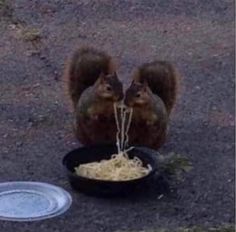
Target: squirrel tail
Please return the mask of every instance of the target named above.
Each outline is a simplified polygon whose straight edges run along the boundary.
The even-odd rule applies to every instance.
[[[75,108],[82,93],[86,89],[94,84],[98,78],[101,73],[108,74],[115,72],[115,66],[111,57],[104,52],[91,47],[83,47],[76,50],[69,61],[66,65],[64,73],[64,78],[66,83],[67,93],[72,101],[74,109]]]
[[[177,72],[171,63],[164,61],[152,61],[154,62],[146,63],[140,66],[134,75],[133,80],[136,81],[143,83],[146,82],[153,93],[159,96],[163,101],[166,107],[168,114],[170,114],[174,106],[176,99],[177,95],[178,83],[178,76]]]

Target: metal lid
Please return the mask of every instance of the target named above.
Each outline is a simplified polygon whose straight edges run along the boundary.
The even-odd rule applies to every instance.
[[[70,194],[61,188],[50,184],[38,182],[7,182],[5,183],[0,183],[0,220],[19,221],[31,221],[40,220],[57,216],[63,213],[68,210],[71,205],[72,201]]]

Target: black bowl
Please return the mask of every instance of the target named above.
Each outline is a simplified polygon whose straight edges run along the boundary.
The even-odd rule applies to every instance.
[[[92,179],[76,175],[74,169],[81,164],[97,161],[101,161],[103,159],[110,159],[111,155],[117,153],[117,148],[113,145],[97,145],[99,146],[82,147],[77,149],[70,152],[65,156],[63,160],[63,164],[66,169],[68,177],[72,187],[76,190],[80,191],[88,195],[99,196],[121,196],[129,194],[132,192],[137,192],[137,193],[146,189],[147,185],[150,185],[152,181],[157,168],[157,160],[156,155],[140,148],[136,147],[128,152],[129,157],[132,158],[136,156],[141,159],[144,165],[150,164],[153,170],[147,175],[141,178],[128,181],[112,181]]]

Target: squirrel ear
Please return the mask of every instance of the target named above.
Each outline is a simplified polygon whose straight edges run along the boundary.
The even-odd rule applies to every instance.
[[[105,77],[105,76],[104,72],[101,72],[99,76],[99,78],[104,79]]]
[[[118,78],[117,73],[115,71],[113,75],[117,80]]]
[[[147,82],[147,81],[144,80],[142,84],[143,86],[143,88],[146,92],[149,88],[149,86]]]
[[[99,78],[98,78],[100,83],[104,82],[105,78],[105,75],[102,71],[99,76]]]
[[[114,79],[118,79],[117,73],[115,72],[111,74],[107,74],[106,77],[109,78]]]
[[[141,84],[141,83],[135,80],[132,80],[131,85],[136,85]]]
[[[148,87],[148,84],[146,80],[145,80],[141,83],[146,87]]]

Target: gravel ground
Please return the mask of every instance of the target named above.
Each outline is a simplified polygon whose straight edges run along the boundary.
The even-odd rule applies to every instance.
[[[25,223],[0,222],[0,231],[9,232],[29,232],[33,231],[62,232],[94,232],[137,231],[164,228],[172,230],[179,227],[190,227],[194,226],[215,227],[225,224],[234,224],[234,96],[234,0],[139,0],[113,0],[47,0],[18,1],[0,0],[0,148],[0,181],[26,180],[47,182],[63,187],[72,194],[73,204],[69,211],[60,217],[39,222]],[[186,155],[193,163],[193,169],[178,186],[174,196],[165,196],[160,199],[154,194],[145,198],[115,199],[97,199],[74,192],[69,185],[62,168],[61,161],[64,154],[79,145],[72,132],[72,114],[63,87],[62,72],[65,61],[75,48],[86,44],[95,46],[105,50],[115,57],[119,65],[119,76],[127,86],[133,71],[139,64],[157,58],[174,62],[182,75],[180,95],[175,111],[172,115],[170,131],[168,140],[161,150],[162,154],[173,151]]]

